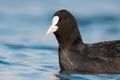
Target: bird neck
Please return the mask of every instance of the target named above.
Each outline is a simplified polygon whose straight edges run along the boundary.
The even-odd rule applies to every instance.
[[[68,48],[71,46],[75,45],[76,44],[80,44],[81,43],[82,44],[83,43],[82,40],[80,33],[78,28],[75,28],[75,29],[70,32],[71,33],[66,33],[65,31],[62,33],[58,34],[56,33],[55,35],[59,44],[63,49]]]

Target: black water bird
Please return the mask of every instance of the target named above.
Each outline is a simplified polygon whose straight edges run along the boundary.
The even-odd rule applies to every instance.
[[[59,10],[53,15],[53,19],[51,27],[48,30],[47,34],[52,33],[54,33],[59,44],[59,62],[61,70],[62,71],[71,72],[75,72],[82,73],[80,72],[98,73],[120,73],[120,40],[112,41],[107,41],[96,43],[91,44],[83,43],[78,27],[77,23],[74,17],[71,13],[66,10]]]

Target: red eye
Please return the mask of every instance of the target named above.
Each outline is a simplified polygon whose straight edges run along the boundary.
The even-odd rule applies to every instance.
[[[60,20],[61,23],[64,23],[65,21],[62,17]]]

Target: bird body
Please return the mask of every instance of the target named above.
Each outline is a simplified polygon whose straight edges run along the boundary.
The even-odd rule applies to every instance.
[[[59,57],[60,61],[61,71],[67,71],[65,70],[70,71],[68,70],[75,72],[83,72],[100,73],[120,73],[120,41],[105,41],[107,42],[102,42],[91,44],[82,44],[82,46],[78,44],[76,47],[76,45],[71,47],[70,48],[66,50],[66,49],[64,50],[60,48],[59,53]],[[65,55],[66,53],[66,57]],[[68,58],[70,59],[67,59]]]

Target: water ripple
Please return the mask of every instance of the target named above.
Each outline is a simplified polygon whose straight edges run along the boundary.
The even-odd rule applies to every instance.
[[[6,43],[3,45],[11,49],[17,49],[15,50],[20,49],[27,49],[25,48],[32,49],[36,49],[49,50],[57,50],[57,47],[50,46],[42,45],[37,45],[33,46],[35,45],[30,46],[18,44],[12,44]]]
[[[12,65],[10,63],[6,61],[0,60],[0,64],[7,65]]]

